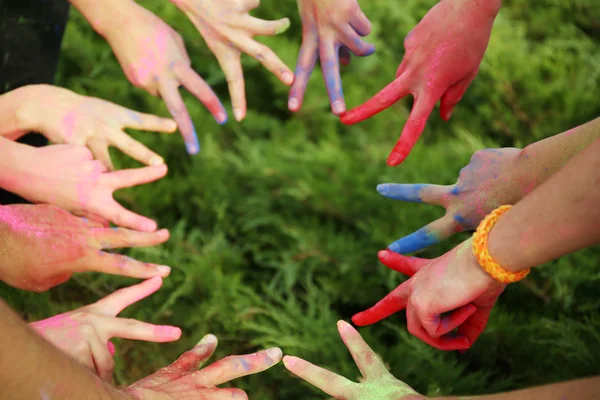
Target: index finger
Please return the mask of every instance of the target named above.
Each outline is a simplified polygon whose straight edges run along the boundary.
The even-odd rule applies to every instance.
[[[156,180],[160,179],[166,175],[168,170],[166,164],[159,164],[161,165],[143,167],[139,168],[121,170],[103,174],[101,177],[102,183],[109,185],[114,189],[119,189],[128,188],[139,185],[156,181]]]
[[[425,203],[435,205],[444,205],[445,201],[444,201],[452,191],[453,186],[426,184],[389,184],[379,184],[377,187],[377,191],[382,195],[388,198],[408,202]]]
[[[338,321],[338,330],[341,337],[356,363],[364,378],[368,379],[372,377],[381,376],[388,372],[380,358],[377,355],[368,345],[357,331],[357,330],[347,323],[343,321]]]
[[[120,289],[107,296],[93,304],[90,307],[105,316],[109,316],[114,317],[127,307],[157,291],[161,287],[163,282],[161,277],[157,276],[132,286]]]
[[[398,240],[388,246],[389,250],[396,253],[402,254],[414,252],[431,246],[440,242],[448,238],[461,229],[455,220],[451,218],[447,215],[429,224],[413,233]]]
[[[344,377],[322,368],[308,362],[300,358],[286,355],[283,360],[285,368],[302,379],[321,390],[329,395],[339,399],[348,399],[352,396],[354,388],[358,385]]]
[[[121,228],[111,228],[107,229],[97,228],[92,230],[92,236],[100,249],[130,248],[131,247],[151,247],[163,243],[169,239],[169,231],[165,229],[154,232],[142,232]]]
[[[334,115],[339,116],[346,111],[346,107],[343,92],[339,67],[339,45],[336,45],[330,40],[323,39],[319,46],[319,55],[322,71],[331,105],[331,109]]]
[[[191,375],[192,378],[196,384],[206,387],[213,387],[240,377],[258,373],[268,369],[279,362],[283,356],[280,348],[272,348],[267,350],[247,355],[241,355],[229,356]]]
[[[183,137],[188,154],[196,154],[200,151],[200,147],[194,125],[181,96],[178,90],[178,84],[172,79],[159,80],[159,94],[164,101],[169,111],[177,123],[179,130]]]
[[[367,119],[391,106],[399,100],[409,94],[410,94],[410,90],[408,86],[408,74],[402,74],[369,100],[361,105],[354,108],[348,111],[341,116],[341,122],[350,125]]]
[[[372,307],[362,312],[356,314],[351,318],[355,325],[361,326],[370,325],[388,317],[393,314],[405,308],[407,304],[409,295],[409,287],[408,285],[410,281],[406,281],[400,285]]]

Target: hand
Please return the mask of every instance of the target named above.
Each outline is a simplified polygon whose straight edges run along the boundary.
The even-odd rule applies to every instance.
[[[34,85],[23,88],[23,105],[17,113],[20,129],[23,133],[33,131],[41,133],[54,143],[86,145],[92,152],[94,156],[110,170],[114,170],[108,149],[111,144],[140,162],[150,165],[161,165],[164,161],[160,156],[126,134],[122,129],[127,128],[165,132],[173,132],[177,127],[175,121],[133,111],[103,100],[76,94],[68,90],[48,85]]]
[[[374,46],[363,41],[359,36],[367,36],[371,30],[371,24],[360,8],[356,0],[337,1],[333,0],[298,0],[298,4],[303,26],[303,39],[298,58],[296,69],[296,78],[291,89],[288,104],[288,108],[295,113],[301,108],[307,84],[318,57],[320,60],[333,114],[340,115],[346,110],[339,69],[340,56],[345,65],[350,61],[348,49],[358,56],[369,56],[376,50]]]
[[[441,350],[465,350],[472,346],[485,327],[491,311],[499,295],[503,292],[505,285],[491,278],[479,265],[472,252],[472,238],[440,257],[432,260],[404,256],[388,251],[380,251],[378,255],[383,264],[412,278],[403,283],[374,306],[363,312],[354,315],[352,319],[355,324],[361,326],[373,324],[405,308],[407,317],[407,325],[409,332],[426,343]],[[451,332],[457,328],[457,335]]]
[[[0,279],[10,285],[21,289],[41,292],[65,282],[76,272],[92,271],[137,278],[165,277],[171,272],[169,267],[143,263],[121,255],[107,253],[99,250],[129,247],[141,247],[158,245],[168,240],[170,233],[166,230],[150,233],[130,231],[126,229],[116,229],[104,228],[98,223],[78,218],[65,211],[50,205],[10,205],[0,207],[0,235],[3,239],[0,249]]]
[[[362,383],[355,383],[341,376],[312,364],[302,359],[291,356],[284,356],[283,361],[284,365],[289,371],[328,394],[336,399],[353,400],[423,400],[427,398],[420,395],[407,385],[391,375],[379,357],[367,344],[357,331],[344,321],[338,321],[338,328],[339,333],[357,365],[363,377]]]
[[[423,249],[446,239],[455,233],[476,229],[485,216],[498,207],[505,204],[515,204],[524,197],[533,185],[535,178],[531,177],[529,182],[520,178],[516,167],[522,150],[514,148],[505,148],[501,149],[488,149],[477,151],[472,157],[469,164],[461,170],[456,184],[447,186],[424,184],[382,184],[377,186],[378,192],[386,197],[402,201],[441,205],[446,209],[446,215],[413,233],[398,240],[387,247],[391,251],[404,254]]]
[[[259,373],[270,368],[281,360],[283,354],[279,348],[274,348],[247,355],[227,357],[203,369],[197,371],[213,354],[217,346],[217,338],[213,335],[206,335],[193,349],[185,353],[174,363],[135,383],[126,389],[126,393],[137,400],[195,400],[248,399],[246,393],[239,389],[217,388],[217,386],[243,376]]]
[[[154,221],[127,210],[113,199],[113,191],[155,181],[165,176],[167,172],[167,166],[163,165],[109,172],[101,162],[93,159],[92,153],[85,146],[69,145],[54,145],[38,148],[20,145],[20,157],[18,163],[11,168],[8,183],[4,183],[5,188],[34,203],[44,203],[53,204],[63,209],[81,216],[95,215],[107,219],[120,226],[146,232],[153,232],[158,227]]]
[[[493,23],[501,4],[500,0],[477,2],[470,0],[445,0],[437,3],[405,38],[404,45],[406,51],[405,56],[397,71],[395,80],[371,99],[362,105],[349,111],[341,117],[341,121],[346,124],[353,124],[368,118],[385,109],[410,93],[414,96],[414,105],[400,137],[387,161],[388,165],[395,166],[403,162],[410,152],[420,136],[437,101],[441,99],[441,117],[448,121],[455,106],[461,99],[477,73],[491,34]]]
[[[162,98],[176,122],[183,137],[189,154],[197,154],[200,149],[195,129],[178,89],[181,84],[203,103],[207,107],[218,123],[222,124],[227,121],[227,114],[219,99],[205,81],[190,67],[191,63],[180,35],[158,17],[134,2],[124,2],[119,11],[128,16],[126,22],[108,31],[105,35],[130,82],[136,86]]]
[[[292,72],[278,57],[270,48],[254,40],[253,37],[258,35],[269,36],[280,34],[288,29],[290,22],[288,18],[284,18],[274,21],[267,21],[250,16],[249,11],[259,6],[259,0],[223,0],[215,1],[193,0],[170,0],[185,13],[198,30],[217,59],[225,75],[228,85],[233,107],[234,115],[237,121],[241,121],[246,116],[246,103],[244,77],[241,62],[241,52],[246,53],[259,61],[283,83],[287,85],[292,84],[294,77]]]
[[[157,291],[162,286],[162,280],[159,276],[133,286],[121,289],[93,304],[40,321],[30,323],[31,327],[47,340],[93,371],[104,380],[111,381],[114,368],[114,346],[109,340],[114,337],[153,342],[169,342],[178,340],[181,335],[181,329],[170,326],[158,326],[131,319],[125,319],[115,317],[125,308]]]

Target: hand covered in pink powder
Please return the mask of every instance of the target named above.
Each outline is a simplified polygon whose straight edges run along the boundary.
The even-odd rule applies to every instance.
[[[215,1],[193,0],[170,0],[185,13],[198,30],[217,59],[224,73],[228,84],[235,117],[237,121],[241,121],[246,115],[246,102],[244,78],[241,61],[241,54],[246,53],[259,61],[283,83],[287,85],[292,84],[294,77],[292,72],[270,48],[254,40],[254,35],[271,36],[279,34],[288,29],[290,22],[288,18],[272,21],[263,20],[251,16],[249,12],[259,6],[259,0],[223,0]]]
[[[166,230],[149,233],[118,229],[105,228],[99,223],[78,218],[63,210],[51,205],[9,205],[0,207],[0,280],[17,288],[41,292],[67,281],[73,273],[91,271],[137,278],[165,277],[171,272],[169,267],[143,263],[124,256],[100,251],[105,249],[155,246],[168,240],[170,233]]]
[[[191,67],[191,63],[182,39],[179,34],[159,18],[133,1],[122,2],[119,12],[127,16],[127,21],[104,33],[105,37],[111,46],[129,81],[136,86],[144,89],[153,95],[160,95],[175,120],[183,137],[189,154],[197,154],[200,149],[194,125],[178,90],[181,84],[203,103],[219,123],[226,123],[227,114],[218,98],[208,85]]]
[[[126,389],[126,393],[135,399],[142,400],[194,400],[198,399],[209,400],[236,399],[244,400],[248,398],[247,394],[240,389],[226,388],[218,388],[217,386],[243,376],[254,374],[267,370],[279,362],[283,356],[280,348],[274,348],[247,355],[229,356],[198,371],[213,354],[217,346],[217,338],[213,335],[206,335],[193,349],[185,353],[174,363],[135,383]]]
[[[86,145],[97,159],[109,169],[114,170],[107,147],[114,146],[138,161],[150,165],[158,165],[163,163],[163,159],[139,142],[133,139],[122,130],[125,128],[172,133],[178,127],[173,120],[136,112],[101,99],[83,96],[62,88],[48,85],[32,85],[13,91],[14,99],[22,104],[16,114],[18,121],[18,131],[8,136],[14,139],[23,134],[33,131],[41,133],[54,143]]]
[[[432,260],[404,256],[388,251],[379,251],[379,258],[385,265],[410,277],[375,305],[367,310],[353,316],[352,321],[359,326],[370,325],[406,308],[407,325],[409,332],[426,343],[441,350],[464,350],[470,348],[486,326],[490,313],[499,295],[503,292],[505,285],[493,279],[480,267],[472,251],[472,238],[440,257]],[[456,328],[458,333],[452,333]]]
[[[106,167],[99,161],[94,159],[89,149],[83,146],[73,145],[53,145],[40,148],[36,148],[15,143],[15,161],[7,171],[0,171],[0,186],[34,203],[42,203],[53,204],[68,211],[81,216],[94,215],[108,220],[120,226],[146,232],[151,232],[157,229],[156,223],[152,220],[127,210],[113,199],[113,191],[155,181],[165,176],[167,172],[167,166],[163,164],[156,166],[108,172]]]
[[[387,248],[391,251],[403,254],[417,251],[443,241],[455,233],[476,229],[485,216],[498,207],[507,204],[515,204],[525,196],[535,185],[536,177],[523,172],[519,162],[522,151],[516,148],[504,148],[500,149],[488,149],[477,151],[472,157],[469,164],[461,170],[456,184],[448,186],[425,184],[381,184],[376,187],[382,196],[401,201],[423,203],[443,206],[446,210],[445,216],[431,223],[415,232],[396,241]]]
[[[121,289],[93,304],[40,321],[30,323],[31,327],[47,340],[93,371],[104,380],[111,381],[114,367],[114,345],[109,341],[112,337],[153,342],[170,342],[178,340],[181,335],[181,329],[170,326],[158,326],[131,319],[117,318],[116,316],[129,306],[157,291],[162,286],[162,280],[159,276],[133,286]]]
[[[374,46],[365,42],[360,36],[367,36],[371,30],[371,25],[368,19],[361,10],[357,0],[336,1],[332,0],[298,0],[298,5],[303,27],[303,39],[298,58],[296,69],[296,78],[291,89],[288,102],[288,108],[295,113],[301,108],[307,84],[318,58],[320,60],[323,74],[331,105],[332,112],[336,115],[341,115],[346,109],[343,93],[339,68],[340,60],[346,65],[349,61],[349,51],[358,56],[369,56],[376,50]]]
[[[395,80],[366,103],[349,111],[341,117],[341,121],[346,124],[353,124],[368,118],[390,106],[402,98],[410,94],[414,95],[414,105],[400,137],[387,161],[388,165],[395,166],[403,162],[419,138],[436,103],[441,99],[441,117],[448,121],[455,106],[461,99],[477,73],[490,38],[493,23],[501,5],[501,0],[445,0],[437,3],[405,38],[404,46],[406,50],[404,58],[397,71]]]
[[[345,321],[338,321],[338,330],[341,337],[356,363],[363,377],[360,383],[353,382],[344,377],[314,365],[302,359],[291,356],[285,356],[283,360],[285,367],[291,372],[336,399],[353,400],[423,400],[427,398],[420,395],[409,386],[396,378],[390,373],[379,357],[368,345],[357,331]]]

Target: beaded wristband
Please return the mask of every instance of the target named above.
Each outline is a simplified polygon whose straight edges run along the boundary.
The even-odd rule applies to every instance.
[[[517,272],[510,272],[501,267],[490,255],[488,249],[488,235],[500,216],[510,209],[511,205],[505,205],[496,209],[488,215],[485,218],[479,225],[473,236],[472,246],[473,248],[473,253],[482,269],[494,279],[503,283],[511,283],[519,281],[526,277],[529,273],[530,269]]]

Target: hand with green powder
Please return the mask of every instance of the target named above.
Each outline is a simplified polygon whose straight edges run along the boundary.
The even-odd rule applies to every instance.
[[[283,361],[285,366],[289,371],[333,397],[337,399],[352,400],[421,400],[427,398],[414,391],[410,386],[392,376],[379,357],[367,344],[357,331],[345,321],[338,321],[338,330],[342,339],[346,345],[361,372],[363,379],[361,383],[352,382],[344,377],[314,365],[302,359],[291,356],[284,356]]]
[[[251,16],[249,12],[259,6],[259,0],[169,0],[185,13],[198,30],[217,59],[225,75],[229,88],[235,119],[240,122],[246,116],[246,103],[244,78],[241,61],[242,52],[251,56],[259,61],[283,83],[288,86],[292,84],[294,76],[289,67],[268,47],[254,40],[252,36],[272,36],[285,32],[291,23],[287,17],[274,21],[267,21]]]

